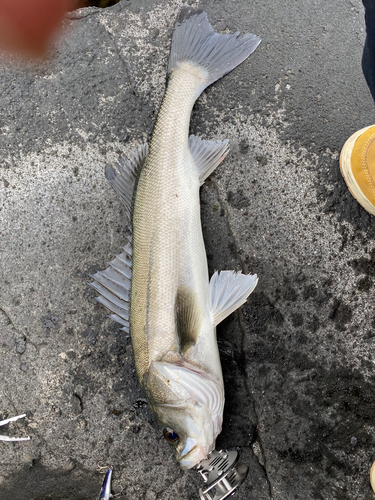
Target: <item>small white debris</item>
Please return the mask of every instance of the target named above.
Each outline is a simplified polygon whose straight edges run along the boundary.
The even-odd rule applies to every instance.
[[[13,441],[11,442],[20,441],[26,441],[31,440],[29,436],[22,438],[17,438],[0,435],[0,441]],[[16,421],[19,419],[26,417],[26,413],[18,416],[9,418],[2,421],[0,421],[0,426],[3,426],[11,422]]]

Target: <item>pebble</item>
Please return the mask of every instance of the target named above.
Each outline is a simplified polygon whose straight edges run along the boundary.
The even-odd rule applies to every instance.
[[[357,442],[357,438],[353,437],[351,439],[351,444],[353,447],[356,446],[358,441]]]

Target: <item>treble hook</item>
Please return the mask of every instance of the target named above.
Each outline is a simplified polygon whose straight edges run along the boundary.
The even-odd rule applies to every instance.
[[[101,461],[98,461],[97,464],[97,471],[100,472],[104,469],[110,469],[113,468],[109,465],[100,465],[101,463]]]

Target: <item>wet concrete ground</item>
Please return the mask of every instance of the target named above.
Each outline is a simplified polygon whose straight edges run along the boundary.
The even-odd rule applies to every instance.
[[[259,274],[259,285],[244,308],[218,327],[226,389],[225,422],[217,447],[238,448],[250,471],[236,498],[250,500],[370,500],[369,469],[375,458],[375,290],[375,221],[352,199],[339,173],[338,157],[343,143],[353,132],[374,122],[374,105],[359,66],[365,37],[362,5],[359,0],[272,1],[206,1],[191,3],[205,10],[217,31],[251,31],[262,37],[262,44],[248,61],[204,92],[194,109],[190,131],[205,138],[230,138],[231,153],[202,188],[202,218],[210,271],[236,268]],[[97,461],[114,466],[113,493],[123,490],[123,499],[195,500],[200,482],[197,472],[180,472],[146,405],[136,379],[130,342],[107,316],[86,284],[88,277],[120,251],[128,235],[122,207],[103,177],[104,167],[149,138],[164,89],[171,31],[181,1],[123,1],[107,9],[87,8],[70,14],[64,38],[57,44],[50,62],[40,67],[21,68],[3,64],[0,75],[0,333],[0,419],[26,412],[27,418],[11,425],[1,433],[32,436],[27,443],[1,443],[1,500],[90,500],[97,497],[103,477],[96,471]]]

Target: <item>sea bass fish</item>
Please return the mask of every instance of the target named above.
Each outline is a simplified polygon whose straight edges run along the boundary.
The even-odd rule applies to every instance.
[[[194,103],[205,88],[245,60],[258,46],[260,39],[253,34],[217,34],[209,23],[206,13],[186,6],[182,8],[175,25],[168,68],[169,82],[158,116],[150,144],[140,146],[116,166],[107,168],[106,176],[124,204],[128,215],[132,220],[132,240],[104,271],[96,273],[92,285],[101,295],[97,299],[112,312],[111,318],[120,323],[131,336],[138,379],[153,413],[182,468],[189,469],[205,458],[214,449],[217,436],[221,432],[224,402],[224,388],[216,335],[216,325],[245,302],[257,283],[257,275],[246,275],[232,271],[215,272],[210,281],[200,219],[199,188],[228,153],[228,141],[207,141],[189,135],[189,122]]]

